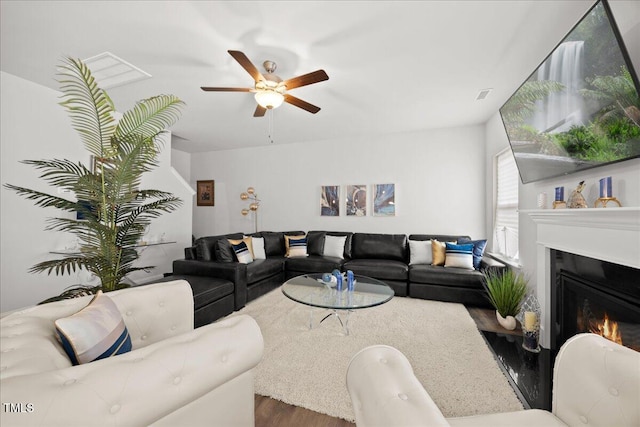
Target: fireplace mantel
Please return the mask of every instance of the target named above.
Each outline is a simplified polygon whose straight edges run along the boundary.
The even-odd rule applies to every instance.
[[[537,244],[547,247],[636,268],[640,268],[640,208],[636,207],[604,208],[525,210],[520,212],[528,214],[537,226]]]
[[[527,210],[521,210],[520,213],[527,215],[535,222],[537,251],[536,280],[537,293],[543,313],[542,326],[542,345],[549,346],[551,285],[550,268],[550,250],[554,249],[640,269],[640,207],[617,207],[615,208],[602,208]]]

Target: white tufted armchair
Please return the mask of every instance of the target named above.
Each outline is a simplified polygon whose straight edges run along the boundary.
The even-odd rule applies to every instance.
[[[261,360],[263,352],[263,339],[258,325],[251,317],[241,315],[193,330],[193,298],[190,286],[186,281],[174,281],[116,291],[108,294],[122,314],[132,339],[133,350],[125,354],[74,367],[55,337],[54,320],[73,314],[88,304],[91,296],[37,306],[9,313],[0,319],[0,391],[1,397],[0,426],[186,426],[212,425],[229,426],[254,426],[254,384],[252,370]]]
[[[552,411],[532,410],[453,418],[445,418],[424,388],[414,375],[412,367],[404,355],[395,348],[382,345],[367,347],[352,357],[347,373],[347,385],[355,411],[357,427],[382,426],[439,426],[468,427],[472,426],[505,427],[527,426],[534,427],[586,427],[635,427],[640,426],[640,353],[612,342],[595,334],[579,334],[568,340],[562,347],[557,356],[554,369]]]

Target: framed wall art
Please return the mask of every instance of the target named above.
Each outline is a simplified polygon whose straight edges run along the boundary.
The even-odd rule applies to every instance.
[[[376,216],[395,216],[395,184],[375,184],[374,187],[373,215]]]
[[[214,180],[197,180],[197,206],[215,206],[215,191]]]
[[[347,185],[346,190],[346,216],[367,216],[367,185]]]
[[[339,186],[321,186],[321,216],[339,216],[339,208],[340,204],[339,193]]]

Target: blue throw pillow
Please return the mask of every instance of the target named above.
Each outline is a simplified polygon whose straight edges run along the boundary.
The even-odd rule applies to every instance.
[[[445,267],[452,267],[473,270],[473,255],[472,255],[474,244],[465,244],[459,245],[450,243],[446,243],[445,253],[446,251],[445,260]]]
[[[288,257],[304,257],[308,256],[307,249],[307,238],[296,239],[290,238],[292,239],[288,239],[289,246]]]
[[[59,319],[54,322],[61,343],[65,351],[74,365],[82,364],[128,352],[132,349],[131,339],[121,314],[114,302],[100,291],[85,308],[68,317]]]
[[[458,240],[458,244],[469,244],[469,243],[473,244],[473,265],[476,270],[480,269],[481,261],[487,244],[487,240],[473,240],[466,238],[462,238]]]

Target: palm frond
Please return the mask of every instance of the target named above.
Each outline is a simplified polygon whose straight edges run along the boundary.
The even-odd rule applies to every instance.
[[[107,158],[114,154],[108,152],[109,142],[116,128],[115,121],[113,116],[115,109],[112,102],[106,93],[99,88],[89,69],[82,61],[71,58],[67,58],[60,67],[60,87],[63,93],[63,101],[59,104],[65,107],[71,119],[73,127],[79,134],[87,150],[96,157]]]
[[[132,135],[140,135],[144,139],[153,139],[161,132],[172,125],[179,119],[180,113],[180,109],[184,104],[181,100],[172,95],[160,95],[140,101],[130,110],[125,113],[118,123],[115,133],[116,139],[121,140],[126,140]]]
[[[75,201],[71,201],[58,196],[51,195],[46,193],[9,184],[4,184],[5,188],[10,189],[29,200],[35,201],[35,205],[41,207],[52,207],[71,212],[75,211],[77,204]]]

